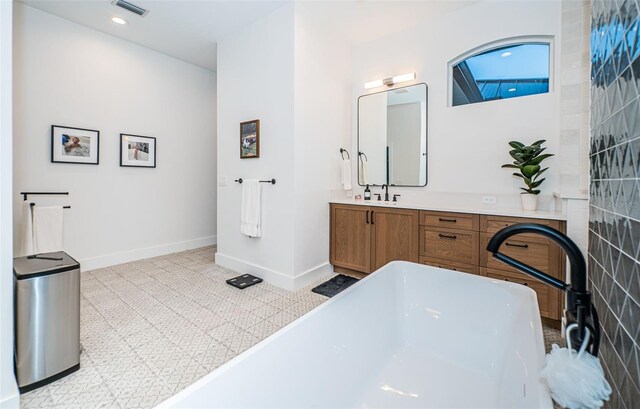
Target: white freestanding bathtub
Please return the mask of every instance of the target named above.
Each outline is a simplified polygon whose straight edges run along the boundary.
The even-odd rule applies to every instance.
[[[161,404],[159,408],[514,408],[553,408],[549,392],[539,373],[543,366],[545,355],[541,323],[535,293],[527,287],[497,280],[406,262],[392,262],[271,336]]]

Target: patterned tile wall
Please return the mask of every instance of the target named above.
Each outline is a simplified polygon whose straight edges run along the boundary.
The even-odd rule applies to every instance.
[[[613,389],[613,396],[607,407],[630,409],[638,407],[640,400],[640,201],[640,10],[637,0],[593,0],[591,4],[591,100],[589,246],[589,261],[590,284],[603,329],[601,353],[607,377]]]

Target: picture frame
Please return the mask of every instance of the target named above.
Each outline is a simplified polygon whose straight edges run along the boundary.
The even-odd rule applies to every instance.
[[[57,163],[99,165],[100,132],[97,130],[57,125],[51,125],[51,163]]]
[[[154,137],[122,133],[120,135],[120,167],[156,168],[156,138]]]
[[[256,119],[250,121],[240,122],[240,159],[259,158],[260,156],[260,119]]]

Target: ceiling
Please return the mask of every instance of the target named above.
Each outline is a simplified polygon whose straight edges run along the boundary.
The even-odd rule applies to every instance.
[[[141,17],[111,4],[111,0],[20,0],[22,3],[91,28],[116,36],[210,70],[216,70],[216,44],[219,39],[267,15],[290,1],[279,0],[240,1],[218,0],[127,0],[150,11],[146,16]],[[354,44],[365,42],[392,33],[478,2],[441,0],[409,1],[344,0],[340,1],[303,1],[307,10],[312,10],[314,18],[321,24],[329,24],[349,41]],[[126,25],[115,25],[110,19],[116,16],[129,21]]]

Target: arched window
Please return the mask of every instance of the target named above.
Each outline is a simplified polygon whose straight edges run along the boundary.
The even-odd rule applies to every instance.
[[[460,57],[449,64],[450,92],[450,105],[455,106],[539,94],[548,93],[550,88],[551,54],[551,41],[528,41],[519,39],[508,42],[495,43],[474,50]]]

